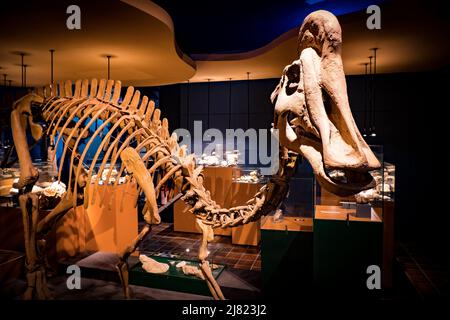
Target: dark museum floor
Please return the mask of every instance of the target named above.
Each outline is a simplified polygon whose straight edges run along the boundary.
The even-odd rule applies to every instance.
[[[73,257],[62,260],[58,266],[57,274],[48,280],[49,288],[52,296],[65,300],[80,299],[124,299],[115,266],[117,262],[117,255],[98,252],[93,254]],[[217,280],[225,296],[229,299],[256,299],[261,297],[261,265],[259,248],[247,246],[232,246],[230,237],[215,236],[215,240],[208,247],[212,263],[226,265],[226,269],[221,273]],[[151,255],[156,255],[188,260],[197,260],[199,242],[202,235],[188,233],[174,232],[172,224],[168,223],[163,223],[153,227],[151,233],[144,240],[140,247],[140,253]],[[168,300],[172,299],[185,300],[194,300],[211,299],[211,297],[203,295],[130,285],[133,299]],[[24,279],[20,279],[3,284],[0,290],[0,298],[19,299],[26,286]],[[67,278],[66,267],[75,263],[81,267],[82,277],[80,290],[67,290],[66,282]],[[129,260],[130,267],[138,261],[137,257],[131,256]]]
[[[448,273],[449,267],[448,252],[437,250],[430,252],[429,247],[426,245],[410,242],[401,242],[397,244],[396,253],[396,265],[401,273],[406,277],[408,283],[412,286],[414,294],[421,299],[429,300],[437,298],[448,298]]]
[[[143,242],[140,246],[140,251],[152,255],[158,254],[165,255],[175,255],[182,259],[196,259],[198,255],[198,250],[201,239],[201,235],[197,234],[173,231],[173,225],[169,223],[161,223],[160,225],[154,226],[151,233]],[[231,244],[231,237],[219,236],[216,235],[214,241],[208,244],[209,256],[212,263],[223,264],[230,268],[245,270],[260,271],[261,267],[261,263],[260,248],[253,246],[241,246]]]
[[[448,297],[448,261],[444,256],[438,257],[432,255],[419,244],[401,242],[397,244],[393,288],[389,290],[384,290],[381,300],[412,300],[417,301]],[[63,300],[82,299],[123,299],[122,291],[114,268],[116,256],[102,253],[97,253],[88,256],[65,260],[60,264],[57,276],[49,278],[49,287],[53,296]],[[217,279],[227,299],[257,299],[262,297],[261,287],[260,256],[259,248],[232,245],[229,237],[216,236],[215,241],[208,246],[213,262],[228,266]],[[141,252],[149,255],[158,254],[168,256],[175,255],[179,258],[188,260],[196,258],[197,250],[201,236],[197,234],[174,232],[171,223],[164,223],[152,229],[152,233],[141,246]],[[130,285],[134,299],[167,300],[167,299],[192,300],[212,299],[208,296]],[[75,262],[80,265],[82,272],[81,290],[67,290],[66,284],[67,276],[64,272],[66,266]],[[18,299],[26,286],[25,281],[22,279],[3,284],[0,293],[1,298]],[[130,257],[130,263],[137,261],[137,257]]]

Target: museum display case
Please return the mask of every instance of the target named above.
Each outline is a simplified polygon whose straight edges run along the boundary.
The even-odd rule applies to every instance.
[[[376,169],[369,172],[373,180],[373,187],[350,196],[339,196],[332,193],[321,187],[319,183],[316,183],[315,196],[315,205],[340,207],[344,209],[354,209],[356,216],[368,218],[373,214],[377,214],[382,219],[386,206],[393,205],[395,201],[395,165],[384,161],[384,157],[383,146],[378,145],[369,146],[377,158],[381,165],[379,169]],[[340,181],[346,181],[345,171],[341,170],[331,170],[328,174],[332,179]]]
[[[384,161],[383,145],[371,145],[371,149],[381,164],[380,168],[369,172],[373,179],[373,187],[351,196],[339,196],[329,192],[316,183],[315,193],[314,238],[314,277],[315,287],[330,290],[338,290],[339,286],[344,284],[351,287],[356,291],[364,292],[366,286],[355,282],[355,273],[363,276],[362,270],[369,265],[375,265],[382,266],[382,281],[384,289],[392,286],[393,251],[394,244],[393,235],[395,196],[395,166]],[[328,174],[335,179],[346,179],[344,171],[332,171]],[[343,276],[338,279],[334,276],[337,269]],[[335,245],[329,246],[330,240]]]
[[[233,174],[232,179],[233,183],[246,183],[261,184],[266,182],[268,177],[262,176],[260,168],[254,168],[241,166],[237,166],[233,168]]]
[[[0,170],[0,196],[8,196],[10,195],[10,191],[14,182],[14,180],[19,178],[20,174],[18,168],[3,168],[1,169]]]
[[[58,173],[52,163],[45,161],[37,161],[33,162],[33,166],[38,169],[40,173],[39,178],[32,190],[34,192],[41,192],[47,189],[46,193],[49,195],[52,193],[57,192],[60,194],[65,191],[65,185],[63,184],[56,190],[58,184],[54,184]],[[13,184],[18,182],[20,175],[20,171],[19,164],[17,163],[11,167],[7,167],[0,169],[0,196],[6,198],[10,198],[16,206],[18,205],[17,196],[19,193],[19,189],[13,188]]]
[[[94,170],[95,174],[92,177],[91,183],[95,183],[98,178],[99,180],[99,185],[114,184],[118,184],[122,184],[126,182],[126,177],[127,175],[122,172],[120,177],[118,176],[119,174],[120,168],[120,164],[115,164],[112,168],[110,163],[106,163],[101,173],[99,172],[101,168],[101,164],[97,164],[94,166]],[[109,180],[107,183],[105,182]],[[117,183],[116,182],[118,179]]]
[[[315,180],[313,176],[311,177],[293,177],[290,182],[290,190],[288,195],[286,199],[282,202],[281,208],[285,216],[302,217],[310,217],[310,218],[314,216],[314,194]]]
[[[211,154],[206,154],[204,153],[196,157],[196,164],[204,166],[216,166],[225,167],[234,166],[238,165],[240,153],[239,150],[223,151],[223,145],[219,144],[215,144],[215,151],[211,152]]]

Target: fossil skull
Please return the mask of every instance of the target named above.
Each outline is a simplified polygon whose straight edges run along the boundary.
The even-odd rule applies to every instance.
[[[312,13],[306,17],[300,29],[298,39],[298,46],[299,58],[289,65],[285,67],[280,82],[271,96],[272,101],[276,101],[275,108],[274,125],[279,131],[281,145],[304,156],[310,163],[319,182],[324,188],[338,195],[344,196],[354,194],[374,186],[374,181],[369,172],[380,167],[380,163],[362,137],[354,121],[348,101],[346,84],[341,55],[342,38],[340,25],[336,17],[329,12],[321,10]],[[329,174],[333,171],[339,171],[338,175]]]

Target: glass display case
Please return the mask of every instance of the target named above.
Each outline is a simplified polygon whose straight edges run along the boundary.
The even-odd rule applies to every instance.
[[[118,178],[118,184],[122,184],[126,182],[126,176],[125,171],[121,172],[121,176],[119,178],[119,172],[121,167],[120,164],[115,164],[112,168],[110,164],[111,163],[106,163],[101,173],[99,171],[101,166],[101,162],[99,161],[94,167],[94,174],[93,174],[91,179],[91,183],[92,183],[96,182],[100,177],[99,185],[110,184],[115,184],[115,183]],[[109,181],[108,179],[109,176]]]
[[[232,173],[232,182],[235,183],[242,183],[259,184],[264,183],[267,181],[267,177],[261,174],[261,170],[259,168],[241,167],[237,166],[239,167],[234,167]]]
[[[204,153],[200,156],[196,156],[196,161],[197,165],[207,166],[224,167],[230,167],[238,165],[240,154],[239,150],[225,151],[224,153],[222,147],[217,149],[217,147],[222,145],[216,145],[216,150],[208,154]]]
[[[375,182],[375,187],[367,190],[362,191],[355,195],[344,197],[337,196],[326,190],[316,183],[315,193],[315,205],[323,206],[328,208],[323,212],[337,212],[339,207],[346,210],[351,209],[356,217],[369,218],[376,214],[381,220],[387,204],[393,205],[395,197],[395,165],[384,161],[384,157],[383,146],[377,145],[371,145],[370,147],[379,161],[381,165],[380,169],[374,170],[370,172]],[[336,179],[340,179],[339,175],[344,173],[336,170],[327,173]]]
[[[314,213],[314,191],[315,181],[314,177],[293,177],[290,182],[289,192],[288,195],[281,205],[279,210],[282,210],[284,216],[297,217],[313,217]]]
[[[17,168],[1,168],[0,171],[0,196],[4,196],[9,195],[11,187],[14,182],[14,180],[18,179],[20,175],[19,169]]]
[[[297,168],[295,173],[291,179],[288,195],[276,212],[272,213],[273,219],[280,220],[284,217],[315,217],[316,212],[319,208],[322,214],[328,215],[348,213],[353,217],[360,219],[382,219],[386,210],[392,212],[394,206],[395,192],[395,165],[384,161],[384,156],[383,147],[379,145],[372,145],[371,148],[381,165],[380,169],[374,170],[369,173],[374,177],[375,187],[361,192],[355,195],[344,197],[338,196],[321,187],[317,181],[310,165],[306,160],[299,158]],[[254,169],[247,169],[237,168],[234,176],[236,182],[247,182],[259,176],[259,171]],[[335,179],[339,179],[339,175],[344,173],[336,170],[328,173],[329,175],[333,175]],[[265,176],[266,181],[271,177]]]
[[[315,179],[309,163],[299,157],[296,170],[289,183],[289,191],[285,199],[281,203],[278,209],[274,212],[270,214],[268,218],[272,224],[283,224],[290,223],[296,225],[302,225],[305,221],[309,224],[308,220],[314,216],[314,203]],[[266,176],[266,182],[271,178]]]

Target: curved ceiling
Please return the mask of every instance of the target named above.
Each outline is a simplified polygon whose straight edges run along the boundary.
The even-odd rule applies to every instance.
[[[364,74],[363,62],[368,62],[369,48],[378,47],[377,71],[381,73],[419,71],[432,69],[448,64],[450,48],[447,38],[449,26],[444,3],[429,0],[425,3],[418,0],[409,0],[407,9],[401,0],[358,1],[338,0],[274,1],[262,0],[258,2],[236,1],[192,1],[156,0],[162,7],[149,0],[79,0],[75,2],[81,7],[81,30],[73,31],[66,29],[66,9],[73,2],[68,0],[52,1],[11,1],[0,1],[0,75],[6,73],[15,85],[20,85],[20,57],[13,52],[26,51],[27,85],[41,85],[50,82],[50,58],[49,49],[55,49],[55,80],[86,78],[105,78],[107,74],[106,54],[114,55],[111,61],[111,79],[121,79],[125,85],[151,86],[182,82],[189,80],[193,82],[235,80],[246,79],[249,71],[251,79],[278,78],[284,67],[296,58],[296,34],[304,16],[316,9],[325,8],[338,15],[343,31],[343,61],[346,74]],[[369,2],[379,3],[381,8],[382,30],[368,30],[365,24],[368,16],[365,9]],[[209,4],[199,8],[199,3]],[[182,51],[190,53],[193,60]]]
[[[27,65],[27,85],[41,85],[50,82],[50,56],[49,49],[55,49],[54,68],[55,80],[86,78],[107,78],[107,60],[104,55],[113,55],[111,62],[111,79],[121,79],[124,84],[140,86],[157,85],[182,81],[193,76],[195,72],[195,64],[178,50],[175,43],[172,21],[165,11],[148,0],[137,0],[115,1],[100,0],[90,1],[44,0],[46,1],[0,1],[0,8],[0,68],[0,74],[7,74],[8,79],[13,79],[13,85],[21,85],[21,76],[20,57],[16,52],[26,52],[25,61]],[[69,30],[66,26],[66,21],[69,16],[66,12],[68,6],[75,3],[81,8],[81,30]]]
[[[410,1],[406,12],[404,2],[400,1],[392,1],[380,4],[381,12],[381,30],[369,30],[366,26],[367,15],[365,10],[358,12],[338,17],[342,28],[343,38],[342,56],[346,75],[363,74],[365,68],[363,64],[369,62],[368,57],[373,53],[368,49],[377,47],[377,73],[413,72],[436,69],[449,64],[448,59],[450,55],[450,43],[446,40],[450,31],[448,18],[445,9],[445,4],[431,0],[429,4],[418,1]],[[196,60],[197,72],[190,80],[194,82],[215,81],[224,81],[230,78],[234,80],[245,80],[249,71],[251,79],[276,78],[280,76],[282,71],[286,65],[297,59],[297,37],[298,27],[287,32],[264,47],[249,52],[234,54],[212,54],[198,55]]]
[[[338,16],[366,9],[369,5],[380,3],[387,0],[361,0],[357,1],[351,0],[283,0],[279,1],[269,0],[250,1],[234,0],[221,1],[201,0],[182,1],[178,0],[153,0],[160,6],[169,13],[173,20],[175,26],[177,42],[182,50],[190,55],[196,60],[195,54],[220,54],[241,53],[261,48],[286,32],[301,25],[304,18],[311,12],[321,9],[330,11]]]

